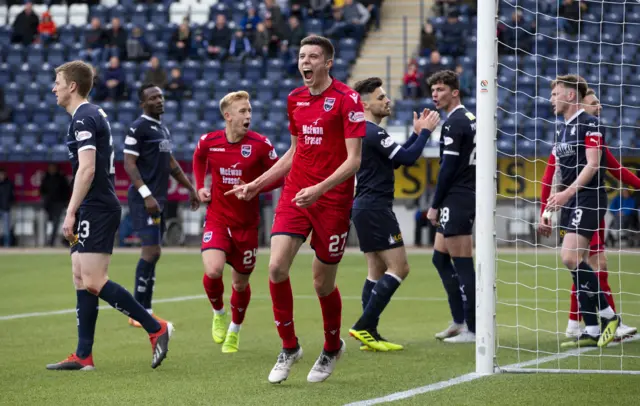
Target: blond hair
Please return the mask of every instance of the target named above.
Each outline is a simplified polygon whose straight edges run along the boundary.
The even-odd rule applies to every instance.
[[[221,114],[224,115],[224,113],[229,107],[232,103],[236,101],[245,100],[249,101],[250,97],[249,93],[245,91],[238,91],[229,93],[222,98],[219,103]]]
[[[554,89],[557,85],[561,85],[568,89],[576,90],[578,96],[578,100],[582,100],[587,94],[588,89],[588,85],[584,78],[578,75],[572,74],[568,74],[570,75],[557,76],[555,80],[553,80],[551,84],[551,88]]]
[[[57,74],[61,73],[68,84],[75,82],[77,86],[79,96],[85,98],[88,96],[92,88],[94,79],[94,68],[89,64],[80,60],[73,60],[75,61],[68,62],[61,65],[55,69],[55,73]]]

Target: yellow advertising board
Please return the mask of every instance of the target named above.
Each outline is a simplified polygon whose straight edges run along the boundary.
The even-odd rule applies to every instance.
[[[527,158],[499,158],[497,164],[497,187],[498,199],[518,197],[533,201],[540,198],[541,181],[546,167],[547,156],[543,159]],[[416,165],[409,167],[401,167],[395,171],[395,197],[399,199],[403,198],[414,199],[419,197],[427,187],[434,188],[437,182],[439,167],[439,158],[420,158]],[[618,181],[608,172],[605,177],[605,185],[610,188],[609,193],[610,199],[617,194]],[[635,173],[640,167],[640,157],[622,158],[622,165]]]

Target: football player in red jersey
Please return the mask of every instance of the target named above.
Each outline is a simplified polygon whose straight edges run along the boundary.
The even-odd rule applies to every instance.
[[[291,134],[291,147],[275,166],[252,182],[235,188],[236,197],[250,199],[263,188],[288,173],[276,211],[272,232],[269,271],[270,289],[276,326],[283,343],[283,348],[268,378],[271,383],[279,383],[287,379],[292,365],[300,359],[303,353],[294,329],[293,312],[293,298],[289,276],[292,262],[300,247],[312,230],[311,245],[315,252],[312,268],[315,289],[321,305],[325,339],[324,348],[307,377],[308,382],[322,382],[330,376],[346,346],[340,335],[342,304],[336,281],[337,267],[343,255],[350,226],[350,213],[354,192],[354,176],[360,166],[362,145],[362,139],[365,135],[365,123],[363,106],[357,92],[329,75],[333,63],[334,49],[328,38],[312,35],[302,40],[299,52],[298,67],[305,85],[294,90],[288,96],[289,129]]]
[[[222,353],[237,353],[239,346],[239,331],[244,318],[251,294],[249,278],[255,266],[258,247],[259,199],[239,200],[233,197],[225,197],[225,192],[232,190],[232,186],[251,182],[270,168],[278,161],[277,153],[267,138],[249,129],[251,118],[250,95],[244,91],[228,93],[220,102],[220,110],[226,122],[225,129],[212,132],[201,136],[195,151],[193,163],[194,174],[200,200],[208,203],[201,248],[204,267],[203,286],[214,311],[212,333],[213,341],[222,345]],[[225,262],[233,268],[231,299],[231,321],[227,331],[228,315],[224,310],[223,297],[224,287],[222,277]],[[204,186],[207,167],[212,175],[212,183],[210,191]],[[264,190],[276,188],[282,185],[282,178]]]

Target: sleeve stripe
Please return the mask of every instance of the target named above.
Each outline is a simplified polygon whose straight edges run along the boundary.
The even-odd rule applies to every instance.
[[[443,151],[443,154],[446,155],[450,155],[459,156],[460,154],[459,152],[453,151],[448,151],[447,150]]]
[[[127,149],[125,149],[122,151],[126,154],[129,154],[135,156],[139,156],[139,153],[135,151]]]
[[[82,151],[91,149],[96,150],[96,147],[92,145],[88,145],[84,146],[78,149],[78,152],[80,152]]]
[[[401,145],[397,145],[391,153],[390,152],[389,158],[390,160],[394,158],[394,157],[401,148],[402,148]]]

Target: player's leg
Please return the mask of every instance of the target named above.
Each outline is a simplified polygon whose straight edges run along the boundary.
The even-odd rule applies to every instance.
[[[451,343],[475,343],[475,274],[473,258],[473,240],[471,235],[463,235],[445,236],[445,243],[448,251],[451,256],[457,274],[464,307],[464,316],[467,328],[454,337],[445,338],[444,341]]]
[[[278,234],[272,235],[271,240],[269,270],[269,285],[275,322],[278,333],[282,341],[282,349],[275,364],[268,377],[270,383],[280,383],[288,378],[292,365],[302,358],[303,352],[296,335],[293,317],[293,295],[289,275],[290,270],[293,260],[305,238],[303,234],[294,235]],[[276,214],[276,220],[274,228],[278,221],[279,214]]]
[[[350,227],[350,210],[313,207],[307,211],[313,227],[311,245],[315,251],[315,255],[312,267],[313,273],[314,287],[320,302],[322,312],[325,341],[323,349],[307,377],[308,382],[321,382],[325,380],[332,374],[337,362],[346,349],[346,343],[341,339],[340,334],[342,311],[342,302],[340,292],[336,284],[336,276],[339,263],[343,256]]]
[[[99,300],[97,296],[87,291],[82,280],[79,255],[73,246],[71,255],[73,282],[76,292],[77,303],[76,304],[76,313],[78,333],[78,341],[76,351],[64,360],[60,362],[47,365],[47,369],[54,370],[95,370],[92,355],[92,349],[94,341],[95,329],[98,313],[98,304]]]
[[[442,281],[447,296],[452,318],[452,323],[444,330],[435,334],[435,338],[442,340],[449,337],[453,337],[466,330],[466,326],[464,323],[464,303],[458,277],[450,255],[445,244],[445,238],[442,232],[436,232],[434,244],[434,251],[432,261]]]
[[[210,241],[217,241],[216,245],[220,246],[220,248],[215,248],[209,245],[205,246],[209,241],[205,242],[207,239],[207,232],[205,232],[205,239],[203,240],[202,255],[202,259],[204,267],[204,273],[202,281],[204,290],[211,305],[213,313],[212,326],[212,338],[215,343],[222,344],[226,336],[226,331],[228,323],[228,316],[225,310],[223,297],[224,291],[223,272],[227,258],[225,251],[227,243],[223,235]]]
[[[258,248],[258,229],[243,230],[237,229],[235,230],[230,230],[231,238],[233,242],[233,248],[228,258],[228,260],[233,269],[232,274],[232,292],[230,300],[231,314],[231,321],[222,348],[222,353],[233,353],[238,351],[239,347],[239,337],[240,329],[246,315],[251,296],[251,288],[249,282],[249,278],[255,267],[257,258]]]
[[[371,296],[372,291],[376,284],[383,276],[387,268],[385,264],[376,252],[365,252],[365,258],[367,262],[367,276],[364,282],[361,294],[361,302],[363,313],[366,308]],[[369,346],[362,344],[359,349],[365,351],[369,351],[373,350]]]

